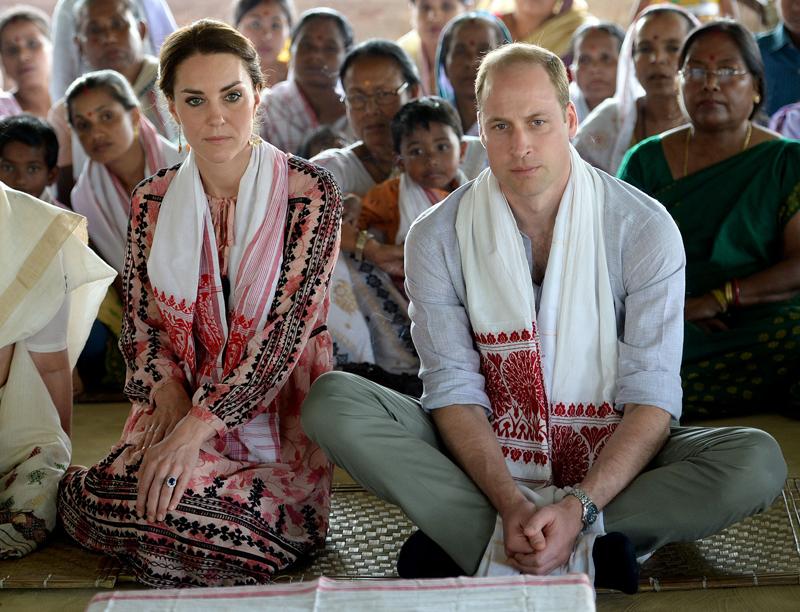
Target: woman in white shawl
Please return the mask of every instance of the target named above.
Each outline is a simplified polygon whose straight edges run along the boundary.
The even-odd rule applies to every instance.
[[[687,121],[678,103],[678,55],[683,41],[690,31],[700,23],[694,16],[682,8],[671,5],[656,5],[645,10],[628,30],[620,52],[615,95],[597,106],[580,126],[573,143],[582,157],[596,167],[615,175],[626,150],[645,138],[683,124]]]
[[[55,525],[57,487],[70,462],[71,446],[69,439],[72,407],[71,371],[85,341],[101,300],[115,273],[86,247],[86,220],[79,216],[0,184],[0,307],[0,558],[18,557],[30,552],[43,541]]]
[[[99,255],[121,275],[124,267],[124,257],[130,208],[130,194],[138,183],[162,169],[180,163],[181,156],[172,144],[160,135],[140,110],[137,98],[129,82],[120,74],[110,69],[89,73],[76,80],[67,91],[66,102],[68,119],[87,156],[88,160],[71,194],[72,208],[87,218],[90,242]],[[79,368],[88,390],[96,390],[106,387],[118,390],[124,378],[124,367],[116,345],[122,325],[122,288],[119,275],[115,285],[116,291],[111,290],[103,304]]]
[[[181,155],[172,144],[160,135],[140,111],[138,100],[129,83],[121,74],[109,69],[89,73],[76,80],[67,91],[66,100],[69,121],[89,160],[72,191],[72,205],[75,211],[87,217],[89,224],[89,237],[101,256],[121,274],[124,266],[124,254],[130,207],[130,195],[136,185],[159,170],[180,163]]]

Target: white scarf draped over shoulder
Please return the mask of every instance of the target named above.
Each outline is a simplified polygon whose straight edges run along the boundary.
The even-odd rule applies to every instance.
[[[400,216],[400,220],[397,233],[393,240],[395,244],[403,244],[410,228],[414,221],[426,210],[440,201],[436,192],[424,188],[408,176],[404,171],[400,177],[398,200],[398,205]],[[465,183],[468,179],[460,168],[456,173],[455,181],[459,186]]]
[[[613,407],[617,373],[617,335],[614,305],[607,265],[603,229],[605,187],[599,174],[570,147],[571,174],[557,213],[538,313],[523,241],[511,209],[490,169],[482,172],[459,202],[456,226],[466,290],[466,306],[481,361],[481,368],[492,409],[492,424],[512,476],[521,484],[533,488],[553,484],[561,488],[581,481],[620,419]]]
[[[71,199],[74,210],[87,218],[89,226],[89,235],[92,242],[103,258],[121,274],[123,270],[130,208],[130,196],[119,181],[104,164],[89,160],[85,166],[73,190]],[[159,134],[154,127],[144,116],[140,114],[139,136],[145,156],[145,177],[151,176],[159,170],[180,162],[181,157],[173,145]]]
[[[30,531],[17,530],[12,523],[0,523],[0,558],[20,556],[31,551],[41,539],[31,534],[41,527],[48,533],[56,523],[56,498],[58,483],[70,462],[71,445],[69,438],[62,428],[56,407],[31,357],[25,341],[48,325],[68,299],[69,305],[66,340],[70,369],[75,365],[115,272],[87,247],[86,221],[83,217],[10,189],[0,184],[0,347],[15,346],[8,378],[0,393],[0,506],[12,513],[22,513],[28,516]]]
[[[215,234],[207,197],[201,179],[194,152],[190,153],[173,178],[161,203],[147,269],[152,288],[172,345],[191,387],[196,388],[205,383],[219,383],[236,368],[244,357],[248,341],[265,328],[279,280],[283,258],[284,233],[288,209],[288,156],[264,141],[253,147],[248,165],[239,183],[234,222],[234,241],[230,248],[228,265],[230,289],[229,305],[226,310]],[[250,422],[228,434],[228,448],[244,448],[236,459],[266,463],[275,459],[279,445],[277,415],[261,412]],[[198,363],[197,343],[202,344],[201,358]]]

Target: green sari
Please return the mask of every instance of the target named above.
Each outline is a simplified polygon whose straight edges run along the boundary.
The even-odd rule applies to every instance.
[[[653,136],[628,151],[618,172],[619,177],[660,201],[672,215],[682,234],[687,257],[686,278],[687,296],[700,296],[734,278],[743,278],[772,266],[782,260],[783,234],[786,224],[800,209],[800,142],[787,140],[765,142],[712,166],[677,180],[673,178],[663,152],[660,136]],[[682,369],[685,418],[702,418],[750,413],[766,409],[792,409],[800,406],[800,295],[785,301],[733,310],[720,317],[728,326],[728,331],[708,333],[692,323],[686,323]]]

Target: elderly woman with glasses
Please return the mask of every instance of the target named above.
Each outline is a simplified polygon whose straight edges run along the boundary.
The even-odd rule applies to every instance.
[[[645,140],[626,154],[618,176],[662,202],[676,221],[683,236],[687,260],[686,274],[685,337],[682,373],[684,388],[684,413],[693,416],[718,416],[748,411],[784,409],[800,405],[797,375],[800,357],[800,142],[787,140],[753,123],[764,96],[764,67],[754,38],[744,27],[733,21],[715,21],[699,28],[687,37],[680,54],[682,100],[691,123]]]

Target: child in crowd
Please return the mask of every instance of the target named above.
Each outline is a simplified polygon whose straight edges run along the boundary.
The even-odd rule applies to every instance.
[[[321,125],[311,131],[307,136],[298,152],[298,156],[309,160],[323,151],[330,149],[344,148],[349,144],[346,135],[341,131],[330,125]]]
[[[54,183],[58,172],[56,165],[58,154],[58,141],[53,128],[44,120],[29,114],[21,114],[0,119],[0,180],[9,187],[49,203],[64,207],[52,198],[47,188]]]
[[[406,235],[413,221],[431,206],[439,202],[466,180],[459,167],[466,149],[459,115],[451,104],[439,97],[428,96],[410,102],[403,106],[393,119],[391,126],[394,150],[397,156],[397,166],[402,174],[387,180],[368,191],[363,200],[358,225],[361,231],[356,249],[356,258],[368,259],[395,277],[403,277],[402,250]]]

